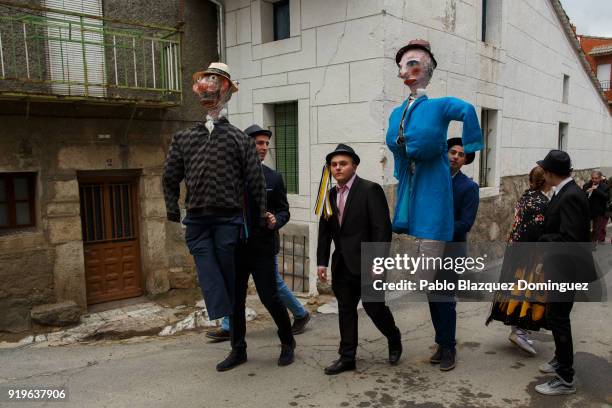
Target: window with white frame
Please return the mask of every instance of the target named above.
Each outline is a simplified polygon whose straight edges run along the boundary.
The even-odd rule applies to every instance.
[[[498,46],[501,44],[502,28],[502,19],[503,7],[502,0],[482,0],[481,19],[481,41],[493,45]]]
[[[599,64],[597,67],[597,77],[600,83],[602,90],[607,91],[611,89],[610,82],[612,74],[611,72],[612,68],[612,64],[608,63],[609,64]]]
[[[568,123],[560,122],[559,121],[558,136],[558,144],[557,148],[560,150],[567,151],[568,134],[568,130],[569,126]]]
[[[261,17],[262,43],[264,43],[286,39],[290,37],[290,0],[261,0],[260,4],[261,8],[260,13]]]
[[[274,22],[273,26],[274,36],[273,34],[274,41],[285,39],[290,37],[290,9],[289,0],[281,0],[273,3],[273,16]]]
[[[566,104],[568,103],[569,99],[569,83],[570,77],[567,75],[563,75],[563,81],[562,98],[562,102]]]

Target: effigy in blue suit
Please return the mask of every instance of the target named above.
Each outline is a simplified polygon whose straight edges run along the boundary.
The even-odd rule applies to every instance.
[[[473,105],[455,97],[446,97],[429,99],[426,95],[420,95],[408,108],[404,115],[408,100],[393,110],[389,120],[386,142],[394,157],[394,175],[398,182],[396,201],[393,223],[393,232],[404,233],[419,238],[440,241],[452,241],[454,224],[451,177],[446,144],[449,123],[454,120],[463,122],[462,140],[465,154],[483,149],[482,136],[478,118]],[[405,116],[401,132],[399,127],[403,116]]]

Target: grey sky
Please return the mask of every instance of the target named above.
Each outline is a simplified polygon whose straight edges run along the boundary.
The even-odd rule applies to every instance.
[[[560,0],[565,10],[571,21],[576,27],[577,34],[606,37],[612,37],[612,0]]]

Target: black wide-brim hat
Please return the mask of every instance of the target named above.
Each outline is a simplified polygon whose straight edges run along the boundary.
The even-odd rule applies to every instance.
[[[546,156],[543,160],[540,160],[535,163],[545,170],[559,175],[564,175],[569,173],[573,170],[569,154],[564,151],[560,150],[551,150]]]
[[[260,135],[264,135],[270,137],[272,136],[272,132],[269,130],[261,128],[258,124],[253,124],[245,129],[244,131],[248,136],[253,137]]]
[[[399,66],[400,61],[404,53],[412,49],[419,49],[425,51],[429,55],[432,60],[435,69],[437,66],[437,62],[431,50],[431,46],[429,42],[425,40],[419,39],[414,39],[416,40],[411,40],[408,44],[399,49],[395,56],[396,64]]]
[[[354,149],[347,145],[342,143],[337,145],[335,150],[327,154],[326,159],[326,164],[330,165],[332,157],[339,154],[344,154],[348,155],[352,157],[356,165],[359,165],[360,161],[359,156],[355,153]]]
[[[448,139],[447,142],[447,150],[451,150],[451,147],[459,145],[459,146],[463,146],[462,142],[462,138],[458,137],[453,137],[455,138]],[[471,153],[466,153],[465,156],[466,158],[465,165],[469,165],[470,164],[474,161],[475,157],[475,153],[473,152]]]

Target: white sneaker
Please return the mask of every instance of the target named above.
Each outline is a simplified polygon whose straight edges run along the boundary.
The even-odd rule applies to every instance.
[[[546,374],[555,373],[559,365],[555,357],[552,360],[539,366],[539,371]]]
[[[558,376],[556,376],[546,383],[540,384],[535,387],[535,389],[538,393],[546,395],[564,395],[576,393],[575,382],[573,380],[570,384]]]
[[[521,349],[525,351],[531,355],[536,355],[537,352],[532,345],[527,337],[526,333],[518,328],[515,332],[514,329],[510,334],[508,338],[509,340]]]

